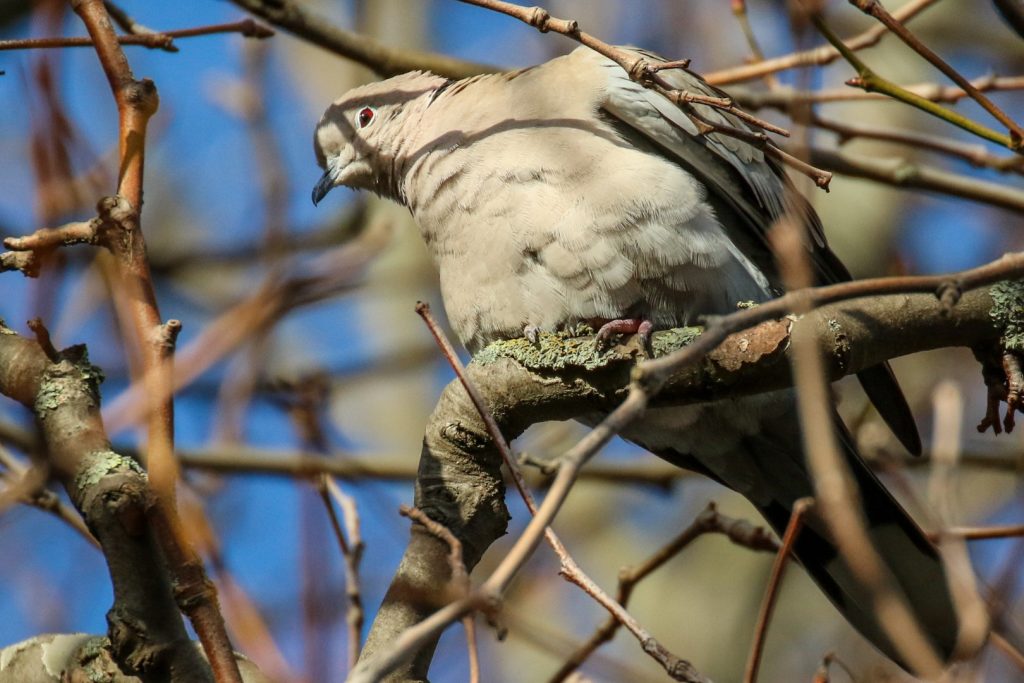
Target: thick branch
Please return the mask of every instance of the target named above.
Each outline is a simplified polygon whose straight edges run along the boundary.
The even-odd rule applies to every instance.
[[[143,512],[149,499],[148,481],[140,466],[133,460],[112,451],[100,417],[98,387],[103,375],[89,363],[84,347],[72,347],[52,361],[36,341],[19,336],[0,323],[0,392],[34,410],[53,472],[61,479],[71,498],[102,547],[114,588],[114,604],[108,614],[110,648],[124,671],[163,681],[170,671],[181,671],[184,680],[209,681],[209,669],[188,639],[176,604],[169,576]]]
[[[512,439],[534,423],[609,411],[620,404],[629,390],[631,374],[640,351],[634,339],[597,359],[590,339],[566,340],[542,335],[540,349],[523,339],[497,343],[480,354],[468,370],[506,436]],[[995,343],[1000,334],[990,316],[992,301],[986,289],[967,293],[949,313],[932,294],[898,294],[835,304],[810,313],[801,324],[813,326],[831,378],[836,379],[893,357],[946,346],[971,346]],[[459,384],[453,382],[444,392],[429,421],[423,446],[415,504],[451,530],[465,546],[467,566],[473,566],[490,543],[504,533],[507,518],[499,455],[473,405]],[[730,337],[703,361],[677,370],[666,381],[656,401],[677,404],[766,391],[790,385],[789,339],[792,321],[770,321]],[[393,648],[399,635],[441,607],[424,596],[433,596],[432,587],[446,585],[450,575],[446,545],[416,530],[371,631],[362,660],[368,660]],[[425,681],[436,634],[423,639],[412,660],[394,670],[388,680]],[[668,352],[699,337],[696,330],[674,330],[655,334],[655,351]],[[458,610],[447,611],[456,619]]]

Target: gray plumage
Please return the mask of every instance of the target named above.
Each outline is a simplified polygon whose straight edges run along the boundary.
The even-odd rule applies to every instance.
[[[663,97],[630,81],[620,67],[584,47],[534,68],[455,81],[419,71],[352,90],[328,108],[316,129],[315,152],[325,172],[313,193],[317,202],[336,184],[368,189],[408,206],[439,269],[444,306],[455,332],[472,352],[497,339],[522,336],[524,329],[555,330],[567,324],[628,318],[650,320],[658,329],[695,323],[702,315],[731,313],[741,301],[765,301],[782,291],[765,237],[773,222],[788,212],[804,221],[818,282],[848,280],[849,274],[827,246],[816,214],[792,189],[783,172],[756,147],[720,133],[700,136],[692,120]],[[785,528],[794,500],[814,494],[801,450],[792,391],[650,412],[623,435],[669,460],[705,473],[749,498],[777,531]],[[859,459],[839,424],[865,507],[872,537],[937,648],[946,657],[956,648],[957,621],[941,564],[932,545]],[[797,546],[796,555],[833,602],[860,631],[891,657],[897,656],[875,618],[866,593],[849,574],[821,520],[812,520]],[[887,366],[878,366],[860,375],[869,395],[911,451],[921,450],[912,417]],[[674,87],[717,96],[722,95],[687,70],[673,69],[660,72]],[[701,117],[741,129],[746,124],[716,108],[694,105]]]

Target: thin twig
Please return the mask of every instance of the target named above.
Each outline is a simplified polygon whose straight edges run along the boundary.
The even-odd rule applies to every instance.
[[[1024,156],[1016,154],[1001,156],[990,154],[983,144],[967,144],[945,137],[929,135],[910,130],[902,130],[879,128],[842,122],[825,118],[812,114],[811,125],[837,134],[840,146],[855,138],[883,141],[938,153],[964,160],[976,167],[987,167],[1002,172],[1024,173]]]
[[[1024,213],[1024,191],[1010,185],[995,183],[943,170],[937,167],[898,157],[884,158],[816,147],[806,148],[791,148],[798,156],[806,151],[815,164],[841,175],[863,178],[882,184],[960,198],[1009,210],[1015,213]]]
[[[155,85],[150,80],[136,80],[101,0],[72,0],[71,6],[85,24],[116,103],[119,116],[119,172],[117,198],[124,202],[125,218],[117,224],[124,239],[110,239],[107,245],[115,255],[127,315],[120,321],[133,348],[142,353],[142,379],[146,387],[148,413],[145,450],[148,455],[149,481],[153,497],[146,513],[177,586],[179,605],[188,615],[200,639],[217,683],[241,683],[241,677],[216,599],[216,591],[206,577],[201,561],[190,544],[176,510],[175,489],[178,468],[173,454],[174,435],[172,383],[173,372],[171,360],[175,333],[170,322],[165,326],[160,315],[147,260],[145,240],[141,225],[146,128],[159,103]]]
[[[817,508],[825,521],[842,558],[857,581],[867,589],[878,624],[900,657],[917,673],[931,679],[943,670],[942,662],[892,574],[870,539],[865,518],[849,468],[840,451],[831,412],[832,400],[822,355],[808,325],[796,325],[792,340],[794,354],[792,365],[802,444],[812,482]],[[786,288],[806,292],[813,279],[809,255],[803,244],[806,238],[796,221],[779,221],[774,229],[773,248]],[[804,314],[812,309],[811,299],[797,296],[794,302],[794,313]]]
[[[458,0],[463,2],[511,16],[535,28],[542,33],[551,31],[567,36],[619,64],[633,81],[660,94],[680,108],[694,123],[702,134],[714,132],[740,139],[756,146],[814,180],[817,186],[827,189],[830,174],[812,167],[777,148],[761,135],[732,126],[709,121],[694,110],[691,105],[696,103],[720,109],[755,127],[788,137],[788,131],[739,109],[730,98],[716,97],[675,88],[658,73],[666,66],[648,60],[635,52],[615,47],[580,29],[578,21],[555,18],[544,8],[523,6],[501,0]]]
[[[445,542],[449,547],[449,555],[448,559],[451,571],[451,584],[460,598],[468,595],[471,587],[470,580],[463,558],[462,545],[458,538],[444,525],[431,519],[428,515],[418,508],[401,505],[399,510],[400,514],[422,525],[429,533]],[[470,613],[461,618],[466,634],[470,674],[470,683],[478,683],[480,679],[480,669],[474,616]]]
[[[989,637],[991,643],[1001,652],[1022,672],[1024,672],[1024,653],[1006,639],[1007,638],[997,631],[993,631]]]
[[[353,499],[342,491],[335,481],[325,474],[317,478],[317,488],[327,512],[346,567],[346,594],[348,601],[346,620],[348,627],[348,671],[354,667],[361,649],[361,636],[365,613],[362,604],[359,568],[365,545],[361,537],[358,512]],[[342,511],[347,532],[347,539],[332,504],[332,499],[336,502]]]
[[[744,674],[744,683],[756,683],[769,622],[775,605],[784,572],[789,563],[790,556],[797,537],[803,525],[804,516],[813,504],[813,499],[804,498],[796,501],[793,506],[789,522],[784,533],[781,544],[775,559],[762,601]]]
[[[115,35],[115,40],[122,46],[142,46],[153,49],[160,49],[168,51],[178,51],[172,41],[177,38],[187,38],[226,33],[238,33],[247,38],[264,39],[275,35],[273,30],[251,19],[247,19],[235,22],[161,32],[120,35]],[[94,43],[92,37],[53,37],[48,38],[14,39],[0,40],[0,51],[14,50],[84,47],[93,47]]]
[[[624,608],[628,603],[636,586],[644,579],[680,553],[699,537],[713,533],[725,535],[733,543],[752,550],[777,553],[779,546],[773,535],[765,527],[752,525],[748,520],[732,518],[719,512],[712,501],[694,520],[687,528],[638,565],[622,568],[619,573],[616,599]],[[550,678],[548,683],[559,683],[567,678],[580,666],[603,644],[611,640],[622,624],[610,614],[585,643],[579,646]]]
[[[705,74],[705,78],[710,84],[721,85],[750,80],[789,69],[812,66],[822,66],[832,63],[840,57],[840,52],[831,46],[821,46],[812,49],[768,59],[758,63],[734,67]],[[885,26],[875,25],[860,34],[844,41],[845,45],[851,50],[855,51],[876,45],[887,32]],[[907,21],[938,1],[936,0],[911,0],[892,13],[902,21]]]
[[[6,470],[0,474],[0,478],[6,480],[10,485],[0,493],[0,511],[6,508],[6,503],[15,493],[22,502],[52,514],[76,531],[88,542],[96,548],[101,548],[98,541],[88,528],[78,512],[61,501],[57,494],[46,487],[47,474],[43,471],[30,474],[34,468],[26,466],[12,455],[6,448],[0,447],[0,463]],[[25,489],[27,484],[32,484],[32,490]]]
[[[882,94],[848,88],[832,88],[817,90],[807,90],[795,89],[781,86],[771,90],[734,89],[731,93],[734,99],[747,109],[755,110],[768,107],[789,111],[793,106],[810,103],[884,102],[897,103],[892,98]],[[968,95],[960,88],[927,82],[900,86],[905,90],[933,102],[957,103]],[[971,80],[975,87],[985,92],[1024,90],[1024,76],[997,77],[991,73]]]

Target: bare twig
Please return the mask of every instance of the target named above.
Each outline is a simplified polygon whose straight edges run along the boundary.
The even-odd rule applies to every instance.
[[[870,539],[865,518],[849,468],[841,454],[830,412],[832,403],[822,355],[807,325],[797,325],[793,338],[794,357],[792,365],[803,448],[812,482],[817,508],[826,522],[841,556],[854,576],[868,591],[877,622],[897,652],[912,670],[928,678],[938,675],[943,669],[943,664],[887,566]],[[779,262],[785,286],[800,292],[813,282],[809,256],[803,245],[804,236],[795,222],[782,220],[774,228],[773,250]],[[812,302],[797,296],[793,304],[798,315],[811,310]]]
[[[772,534],[763,527],[754,525],[743,519],[735,519],[720,513],[714,503],[710,503],[687,528],[640,564],[622,568],[619,573],[616,600],[625,607],[628,603],[637,584],[680,553],[699,537],[713,533],[724,535],[735,544],[757,551],[776,552],[779,547]],[[596,630],[587,641],[574,651],[550,679],[548,683],[558,683],[565,680],[603,644],[611,640],[622,624],[611,614]]]
[[[218,683],[240,683],[241,677],[216,599],[216,591],[205,575],[201,561],[190,546],[176,511],[175,494],[177,467],[173,453],[173,414],[171,353],[175,334],[165,327],[160,316],[147,260],[144,235],[140,230],[146,129],[160,102],[152,81],[135,79],[101,0],[72,0],[72,7],[86,26],[111,89],[119,113],[119,174],[117,195],[126,204],[127,216],[117,224],[124,239],[111,239],[108,246],[116,257],[122,295],[127,298],[127,319],[120,322],[143,359],[142,378],[147,388],[148,410],[146,448],[153,499],[147,510],[152,527],[177,584],[179,604],[192,621]]]
[[[746,0],[732,0],[732,12],[738,23],[752,55],[748,61],[751,65],[764,62],[766,58],[751,24],[747,10]],[[763,74],[764,82],[771,88],[778,86],[778,80],[773,72]]]
[[[321,475],[317,481],[319,492],[327,512],[346,566],[346,594],[349,602],[346,619],[348,626],[348,665],[349,671],[355,666],[361,647],[361,636],[364,617],[359,576],[359,567],[364,549],[364,543],[361,536],[358,512],[353,499],[342,491],[335,481],[326,475]],[[343,533],[342,528],[332,504],[332,498],[341,510],[347,531]]]
[[[769,74],[790,69],[809,66],[822,66],[832,63],[840,57],[840,52],[831,46],[822,46],[816,48],[769,59],[753,64],[735,67],[705,74],[706,81],[715,85],[722,85],[755,79]],[[885,26],[877,25],[843,42],[850,50],[855,51],[876,45],[887,32]],[[903,21],[907,21],[933,4],[938,0],[911,0],[895,11],[892,15]]]
[[[767,629],[778,594],[784,572],[788,564],[794,543],[803,525],[804,516],[813,504],[813,499],[803,498],[794,503],[791,515],[775,560],[763,598],[744,674],[744,683],[755,683],[757,679],[765,640],[767,635]]]
[[[780,86],[771,90],[734,89],[731,94],[736,101],[746,108],[755,110],[767,107],[788,111],[795,105],[814,103],[857,102],[863,101],[896,103],[896,101],[886,95],[847,88],[834,88],[818,90],[800,90]],[[918,83],[901,86],[905,90],[933,102],[957,103],[968,95],[960,88],[932,83]],[[987,74],[971,81],[976,88],[985,92],[1002,91],[1014,91],[1024,89],[1024,76],[998,77],[991,74]]]
[[[961,198],[1006,209],[1016,213],[1024,213],[1024,192],[1012,186],[990,182],[946,171],[936,167],[900,158],[877,158],[873,156],[813,147],[805,150],[793,149],[799,155],[806,150],[815,164],[839,174],[868,179],[883,184]]]
[[[46,487],[46,473],[41,471],[40,476],[30,475],[32,469],[15,458],[6,448],[0,447],[0,463],[5,469],[0,475],[10,485],[0,493],[0,511],[4,510],[11,494],[17,494],[21,501],[52,514],[76,531],[88,542],[95,547],[101,547],[98,541],[89,530],[79,513],[61,501],[57,494]],[[34,482],[31,490],[25,490],[24,484],[28,484]]]
[[[205,26],[161,32],[135,33],[127,35],[117,35],[113,38],[122,46],[142,46],[153,49],[161,49],[167,51],[177,51],[177,47],[172,43],[175,38],[187,38],[226,33],[238,33],[247,38],[264,39],[273,36],[275,32],[250,18],[236,22]],[[83,47],[94,47],[93,37],[54,37],[52,38],[39,38],[0,40],[0,51],[34,49]]]
[[[1019,671],[1024,672],[1024,653],[1007,640],[1006,637],[997,631],[993,631],[990,635],[990,642],[1011,661],[1016,666]]]
[[[837,134],[840,145],[857,138],[884,141],[942,154],[964,160],[974,166],[991,168],[1001,172],[1024,173],[1024,157],[1018,154],[999,156],[989,153],[983,144],[967,144],[945,137],[929,135],[910,130],[895,130],[847,123],[812,115],[811,125]]]
[[[449,563],[451,571],[451,585],[457,598],[468,595],[471,587],[470,580],[463,558],[461,542],[447,527],[433,520],[425,513],[417,508],[401,505],[400,514],[422,525],[429,533],[445,542],[449,547]],[[480,676],[479,660],[476,636],[475,622],[472,614],[467,614],[461,619],[466,633],[471,683],[478,683]]]

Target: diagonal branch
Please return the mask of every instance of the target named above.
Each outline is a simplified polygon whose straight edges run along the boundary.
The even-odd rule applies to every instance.
[[[635,339],[596,359],[574,356],[588,341],[541,334],[541,349],[518,341],[498,342],[481,352],[467,369],[468,377],[480,390],[506,437],[513,438],[534,422],[576,418],[583,414],[607,413],[609,417],[566,454],[546,498],[509,554],[473,595],[443,606],[407,602],[421,586],[444,584],[448,573],[445,548],[426,544],[414,533],[367,643],[367,654],[354,671],[351,682],[375,680],[411,659],[401,674],[418,680],[425,678],[436,639],[443,629],[472,610],[490,607],[536,548],[567,495],[583,464],[610,438],[644,410],[654,395],[674,405],[790,386],[789,347],[790,321],[770,321],[796,307],[826,306],[807,315],[799,326],[813,330],[831,380],[899,355],[944,346],[992,344],[1001,334],[991,315],[992,299],[985,288],[963,293],[953,282],[970,289],[1024,273],[1024,255],[1015,254],[980,268],[949,276],[879,279],[792,292],[781,299],[721,318],[702,334],[669,331],[654,334],[653,345],[663,353],[680,344],[682,348],[635,367],[642,350]],[[481,419],[460,385],[453,382],[444,392],[428,423],[421,458],[416,504],[452,530],[465,546],[467,567],[474,565],[488,545],[503,533],[508,516],[502,498],[500,459]],[[550,358],[575,357],[589,368],[585,374],[575,367],[552,369]],[[868,295],[878,295],[852,303],[837,303]]]
[[[478,64],[434,53],[423,52],[387,46],[367,36],[344,30],[294,0],[232,0],[241,8],[322,48],[366,66],[378,74],[387,77],[414,70],[426,70],[451,78],[463,78],[478,74],[499,71],[496,67]]]
[[[863,12],[875,18],[907,45],[953,81],[984,109],[1009,130],[1011,139],[1011,149],[1019,150],[1024,140],[1024,130],[1000,108],[987,97],[966,78],[953,68],[906,28],[902,23],[886,10],[880,0],[849,0],[849,2]]]

